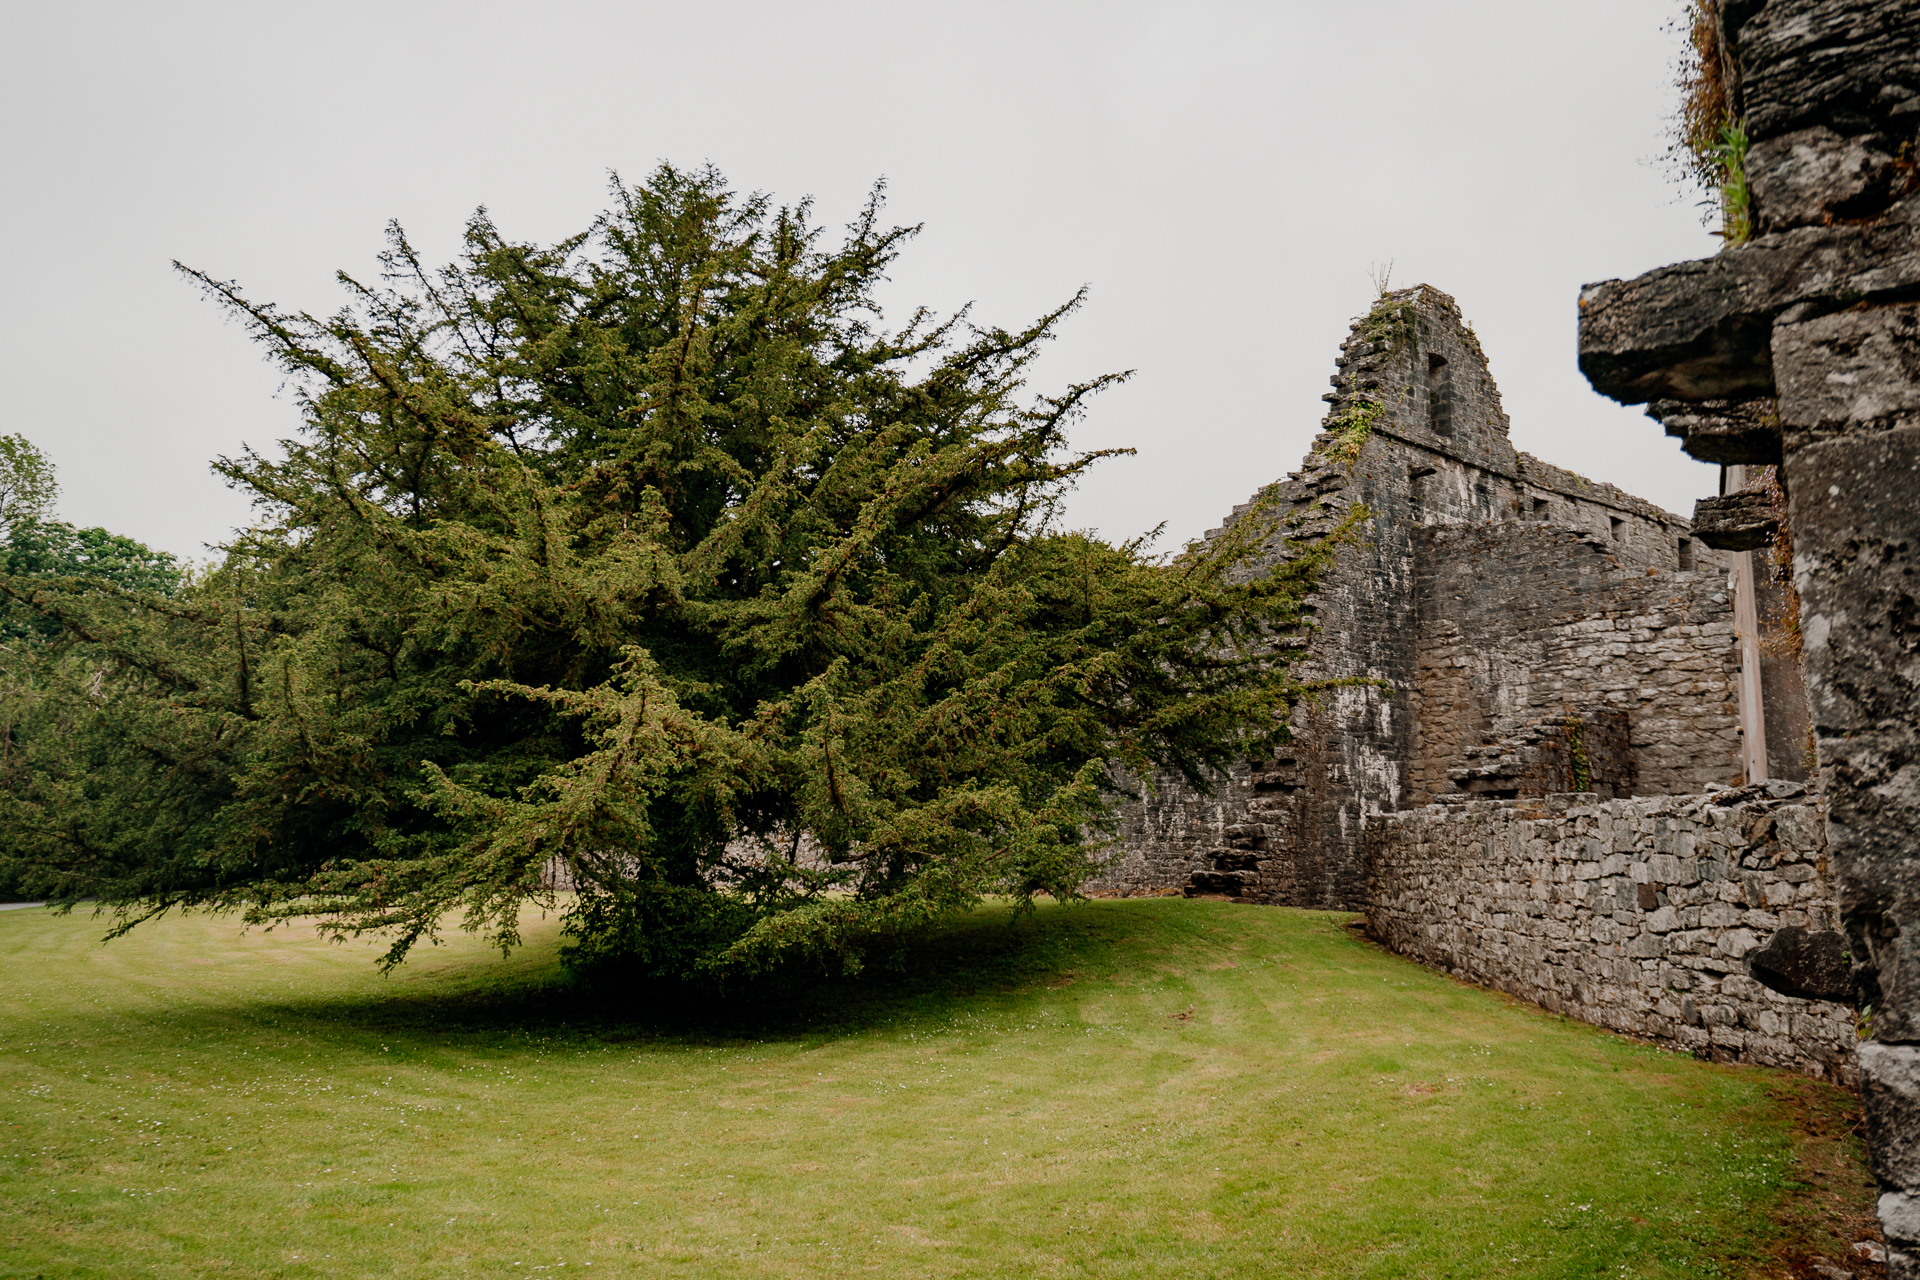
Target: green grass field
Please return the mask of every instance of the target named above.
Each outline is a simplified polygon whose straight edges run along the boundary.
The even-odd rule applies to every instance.
[[[1423,970],[1356,939],[1337,915],[1167,899],[1078,904],[1023,919],[985,911],[862,979],[726,1002],[571,990],[554,967],[554,922],[529,923],[530,947],[504,962],[462,934],[382,979],[369,946],[329,946],[305,932],[243,933],[231,917],[168,918],[102,947],[103,920],[36,909],[0,912],[0,1276],[522,1276],[559,1271],[619,1276],[1773,1276],[1784,1198],[1798,1187],[1793,1115],[1846,1107],[1839,1092],[1760,1070],[1714,1066],[1634,1044]],[[1872,1202],[1857,1165],[1842,1159],[1832,1195],[1854,1207]]]

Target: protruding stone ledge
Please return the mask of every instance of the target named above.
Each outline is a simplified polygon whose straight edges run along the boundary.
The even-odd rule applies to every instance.
[[[1848,945],[1843,934],[1836,930],[1810,930],[1797,926],[1780,927],[1766,946],[1755,950],[1748,959],[1752,976],[1770,989],[1793,998],[1849,1003],[1854,996]]]
[[[1744,399],[1774,394],[1771,342],[1774,319],[1803,320],[1867,301],[1905,300],[1920,290],[1920,224],[1913,199],[1907,199],[1874,223],[1798,228],[1731,248],[1713,257],[1660,268],[1631,280],[1612,280],[1586,286],[1580,294],[1579,366],[1597,391],[1628,405],[1663,399],[1691,400]]]
[[[1768,491],[1754,489],[1696,501],[1693,523],[1693,536],[1709,547],[1730,551],[1748,551],[1764,547],[1778,532],[1778,520]]]
[[[1782,460],[1782,436],[1773,399],[1764,397],[1740,401],[1712,400],[1696,403],[1673,400],[1657,400],[1648,407],[1646,415],[1660,422],[1668,436],[1679,438],[1686,453],[1702,461],[1724,465],[1776,465]]]

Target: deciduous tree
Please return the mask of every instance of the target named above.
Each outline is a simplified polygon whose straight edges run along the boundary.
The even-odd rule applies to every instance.
[[[51,509],[57,495],[56,473],[51,461],[22,434],[0,435],[0,532],[10,531],[18,525],[42,520]]]

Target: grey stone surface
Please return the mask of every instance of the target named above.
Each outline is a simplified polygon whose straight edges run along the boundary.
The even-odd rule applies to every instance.
[[[1789,447],[1842,435],[1920,425],[1920,305],[1861,306],[1801,323],[1781,323],[1774,328],[1770,350],[1779,392],[1779,414],[1784,430],[1792,431]]]
[[[1620,766],[1587,770],[1619,795],[1684,793],[1732,783],[1740,770],[1736,681],[1739,661],[1724,559],[1702,548],[1691,571],[1618,563],[1605,542],[1577,531],[1508,524],[1433,527],[1420,530],[1416,567],[1415,679],[1404,699],[1416,723],[1405,803],[1416,805],[1443,798],[1461,785],[1454,771],[1503,737],[1503,726],[1575,707],[1609,708],[1627,718],[1627,758]],[[1533,794],[1565,787],[1531,786]]]
[[[1831,837],[1846,912],[1877,973],[1876,1035],[1885,1040],[1920,1041],[1920,957],[1913,949],[1920,932],[1920,814],[1920,697],[1920,426],[1810,442],[1792,455],[1790,518],[1796,534],[1796,576],[1801,594],[1807,687],[1830,808]]]
[[[1608,281],[1584,287],[1580,299],[1579,365],[1596,389],[1628,405],[1657,400],[1749,399],[1773,394],[1771,339],[1774,318],[1804,319],[1865,302],[1902,300],[1920,287],[1920,233],[1913,201],[1906,201],[1875,223],[1801,228],[1738,245],[1708,259],[1661,268],[1629,281]]]
[[[1836,930],[1811,930],[1798,926],[1782,926],[1765,945],[1755,950],[1748,959],[1752,976],[1773,991],[1792,997],[1852,1004],[1851,967],[1846,937]],[[1814,878],[1813,868],[1789,868],[1804,872],[1806,881]],[[1791,882],[1799,882],[1804,878],[1790,874],[1785,877]]]
[[[1711,400],[1700,402],[1657,400],[1650,404],[1646,413],[1661,423],[1667,435],[1680,439],[1688,453],[1701,460],[1728,465],[1777,465],[1781,460],[1781,434],[1772,397],[1762,397],[1745,400]]]
[[[1693,534],[1707,546],[1729,551],[1745,551],[1765,547],[1777,531],[1778,525],[1769,494],[1758,490],[1743,490],[1721,496],[1701,499],[1696,503],[1693,520]]]
[[[1847,138],[1822,125],[1757,143],[1750,149],[1747,165],[1756,229],[1763,233],[1807,225],[1822,225],[1886,207],[1906,178],[1897,160],[1899,142],[1880,133]]]
[[[1784,1067],[1843,1082],[1854,1080],[1854,1019],[1848,1004],[1783,994],[1751,976],[1752,957],[1765,955],[1782,929],[1831,934],[1838,920],[1833,885],[1825,873],[1822,823],[1817,809],[1754,787],[1717,795],[1603,801],[1592,794],[1433,806],[1387,815],[1369,831],[1369,931],[1390,948],[1471,981],[1489,985],[1584,1021],[1719,1060]]]
[[[1745,118],[1750,137],[1761,142],[1812,126],[1829,126],[1846,135],[1888,132],[1911,134],[1920,122],[1920,5],[1910,0],[1736,0],[1722,5],[1722,43],[1733,55],[1729,68],[1733,115]]]
[[[1859,1045],[1863,1100],[1880,1121],[1880,1132],[1869,1148],[1875,1174],[1881,1184],[1880,1217],[1891,1250],[1897,1253],[1920,1253],[1920,1200],[1908,1189],[1920,1184],[1920,1046],[1886,1044],[1870,1041]]]
[[[1628,715],[1621,707],[1586,706],[1530,719],[1516,725],[1496,723],[1480,745],[1466,747],[1463,763],[1446,770],[1447,777],[1459,790],[1474,798],[1495,799],[1587,790],[1607,798],[1632,795],[1635,774]],[[1431,717],[1425,717],[1419,728],[1430,729]]]

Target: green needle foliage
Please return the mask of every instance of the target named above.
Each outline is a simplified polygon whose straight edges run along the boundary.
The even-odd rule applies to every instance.
[[[452,918],[511,948],[523,902],[570,881],[570,959],[678,976],[759,972],[799,958],[850,971],[868,950],[991,895],[1070,897],[1089,875],[1113,795],[1110,770],[1171,768],[1191,779],[1284,739],[1288,709],[1310,691],[1272,657],[1271,634],[1301,624],[1300,603],[1332,543],[1255,575],[1274,525],[1258,513],[1171,563],[1058,526],[1059,499],[1098,454],[1069,452],[1065,430],[1115,374],[1031,396],[1026,368],[1079,298],[1014,331],[916,312],[899,331],[883,329],[873,291],[913,228],[882,227],[877,189],[839,247],[827,248],[807,209],[731,194],[718,173],[661,167],[639,186],[613,183],[613,206],[586,231],[547,248],[507,241],[483,211],[470,220],[460,261],[430,271],[396,226],[377,285],[342,277],[352,305],[327,318],[281,312],[204,273],[186,272],[245,324],[299,391],[305,429],[272,457],[251,452],[217,466],[265,515],[185,597],[13,588],[114,674],[81,733],[87,778],[66,777],[61,822],[17,792],[8,843],[48,892],[114,903],[126,924],[173,906],[240,907],[258,921],[316,914],[334,932],[390,931],[389,965]]]

